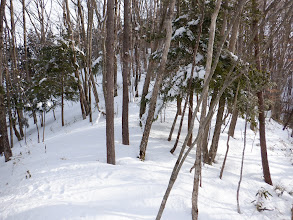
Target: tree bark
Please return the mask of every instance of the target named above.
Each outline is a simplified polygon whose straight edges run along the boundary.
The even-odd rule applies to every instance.
[[[75,43],[72,30],[70,15],[70,11],[68,3],[68,0],[64,0],[64,9],[66,17],[66,21],[68,29],[68,33],[71,40],[71,45],[73,52],[73,58],[75,64],[77,60],[76,56]],[[78,67],[75,67],[75,77],[76,77],[78,82],[78,86],[80,98],[80,103],[82,115],[83,119],[86,119],[86,112],[88,112],[88,107],[86,99],[83,88],[82,87],[79,74]]]
[[[217,114],[216,123],[214,131],[214,133],[211,146],[209,152],[209,159],[208,163],[211,164],[214,162],[216,155],[218,147],[219,140],[221,131],[221,127],[223,123],[223,116],[225,108],[225,97],[223,96],[221,96],[219,103],[218,111]]]
[[[257,94],[258,100],[259,114],[258,119],[259,117],[259,131],[260,141],[261,153],[262,161],[263,173],[265,182],[269,184],[270,185],[272,185],[272,181],[271,179],[269,165],[267,155],[266,137],[265,134],[265,120],[264,107],[263,92],[261,89]],[[259,37],[257,33],[254,39],[254,47],[255,45],[254,51],[255,61],[258,71],[261,71],[261,64],[259,50]],[[256,2],[256,0],[252,0],[253,20],[252,24],[253,26],[253,30],[257,30],[258,29],[257,24],[258,24],[257,11],[256,11],[258,6]]]
[[[114,122],[114,35],[113,37],[114,29],[114,0],[107,0],[107,16],[106,27],[107,31],[106,44],[106,87],[107,94],[106,99],[106,135],[107,155],[107,163],[115,165],[115,157]]]
[[[2,141],[2,146],[4,153],[5,158],[5,162],[9,161],[12,156],[12,152],[9,143],[7,130],[6,117],[6,112],[4,102],[4,96],[3,77],[3,64],[2,66],[3,58],[3,23],[5,11],[6,0],[1,0],[0,11],[0,133],[1,137],[0,141]]]
[[[129,62],[129,56],[130,36],[130,18],[129,20],[130,11],[129,0],[124,0],[124,22],[123,43],[123,68],[122,72],[123,78],[123,98],[122,119],[122,144],[127,145],[129,145],[129,122],[128,118],[129,110],[129,98],[128,93],[129,77],[130,73]]]

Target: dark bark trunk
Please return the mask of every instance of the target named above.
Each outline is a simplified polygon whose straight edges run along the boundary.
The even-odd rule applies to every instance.
[[[140,115],[139,113],[140,118],[140,120],[145,113],[146,109],[146,101],[147,103],[146,96],[147,96],[150,83],[152,76],[153,78],[154,72],[154,71],[157,65],[153,59],[151,57],[150,59],[146,76],[145,80],[141,97],[140,108]]]
[[[168,138],[168,141],[171,141],[173,132],[175,128],[176,122],[179,114],[179,110],[177,109],[174,119],[172,125]]]
[[[232,116],[232,118],[229,126],[228,135],[232,137],[234,137],[234,134],[237,122],[238,116],[239,111],[237,107],[238,95],[239,90],[240,86],[240,82],[238,82],[238,84],[235,97],[233,105]]]
[[[7,130],[6,117],[6,112],[4,102],[4,88],[2,83],[3,77],[2,78],[3,70],[2,62],[3,60],[3,23],[5,11],[6,0],[1,0],[0,13],[0,65],[0,114],[0,133],[1,137],[0,141],[2,142],[2,148],[4,152],[5,160],[5,162],[9,161],[12,156],[12,152],[9,143]]]
[[[262,163],[264,179],[267,184],[272,185],[272,183],[269,166],[267,154],[266,138],[265,133],[265,121],[264,106],[263,95],[262,91],[261,91],[257,93],[258,98],[259,110],[259,129],[260,141],[261,151]]]
[[[114,0],[107,0],[107,20],[106,24],[107,26],[106,49],[106,89],[107,93],[106,98],[106,135],[107,155],[107,163],[115,165],[115,154],[114,131],[114,35],[113,37],[114,29]]]
[[[122,144],[127,145],[129,145],[129,121],[128,117],[129,111],[129,99],[128,92],[129,78],[130,72],[129,63],[129,59],[130,33],[130,18],[129,20],[130,11],[129,0],[124,0],[124,22],[123,43],[123,68],[122,72],[123,78],[123,98],[122,119]]]
[[[258,101],[259,115],[259,131],[260,141],[261,153],[263,172],[265,182],[269,184],[270,185],[272,185],[272,181],[271,179],[269,165],[267,155],[266,137],[265,134],[265,117],[264,108],[263,91],[261,90],[261,91],[257,92]],[[258,31],[256,35],[254,38],[254,53],[256,66],[259,72],[261,69],[260,50],[260,46]],[[258,30],[258,24],[257,11],[258,5],[256,1],[257,0],[252,0],[252,5],[253,19],[252,26],[253,30],[259,31]]]
[[[3,149],[5,158],[5,162],[9,161],[12,156],[12,152],[10,147],[8,137],[6,119],[6,113],[4,103],[4,98],[2,93],[0,91],[0,131],[2,142]],[[1,84],[0,85],[0,90],[4,89],[3,88]],[[2,0],[1,5],[2,7],[3,0]]]
[[[64,78],[62,78],[62,88],[61,103],[61,116],[62,126],[64,126]]]
[[[182,103],[182,97],[181,96],[177,96],[177,107],[178,115],[181,115],[182,113],[181,105]]]
[[[188,120],[188,131],[191,126],[191,121],[193,113],[193,90],[191,87],[189,97],[189,105]],[[192,142],[192,133],[188,142],[187,145],[187,146],[191,146]],[[192,75],[194,74],[192,73],[191,73]],[[189,79],[192,80],[192,79],[193,78]]]
[[[216,155],[218,147],[219,140],[221,131],[221,127],[223,123],[223,116],[225,108],[225,97],[223,96],[221,96],[219,103],[218,111],[217,114],[216,123],[214,131],[214,133],[211,146],[209,152],[209,159],[208,163],[211,164],[214,162]]]
[[[173,147],[173,148],[169,151],[173,154],[175,151],[177,147],[181,133],[182,128],[183,124],[184,117],[186,110],[186,109],[188,102],[188,97],[186,97],[186,99],[183,110],[181,117],[180,124],[178,130],[178,132],[176,140]]]

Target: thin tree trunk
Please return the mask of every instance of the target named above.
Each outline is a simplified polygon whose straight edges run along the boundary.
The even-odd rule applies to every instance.
[[[225,166],[227,158],[227,157],[229,150],[229,143],[230,135],[228,135],[227,143],[227,147],[225,155],[221,169],[219,178],[222,179],[223,173]]]
[[[195,170],[194,177],[193,189],[192,194],[192,218],[193,220],[197,220],[198,218],[198,211],[199,213],[198,207],[198,203],[197,198],[199,193],[199,189],[201,172],[201,163],[202,151],[200,143],[198,146],[197,144],[196,154],[196,158],[194,166]]]
[[[12,149],[14,145],[13,136],[13,120],[11,108],[10,101],[10,93],[11,83],[9,79],[9,73],[7,67],[5,67],[6,79],[6,87],[7,103],[7,108],[9,119],[10,136],[10,145]],[[6,61],[4,57],[4,62]]]
[[[45,138],[45,120],[46,110],[44,110],[43,115],[43,137],[42,142],[44,142]]]
[[[246,114],[245,124],[244,137],[244,145],[242,155],[241,165],[240,174],[240,178],[238,183],[237,192],[237,197],[236,195],[237,201],[237,210],[240,215],[241,213],[239,201],[240,186],[242,181],[243,172],[244,160],[245,152],[246,144],[246,140],[247,124],[247,112]]]
[[[181,96],[177,96],[177,107],[178,115],[181,115],[182,113],[181,105],[182,103],[182,97]]]
[[[182,128],[183,124],[184,117],[188,101],[188,97],[187,95],[183,109],[179,126],[176,140],[173,147],[173,148],[169,151],[173,154],[175,151],[177,147],[181,133]]]
[[[173,121],[170,132],[168,137],[168,141],[171,141],[173,132],[175,128],[176,122],[179,114],[179,110],[177,107],[177,109],[174,120]]]
[[[234,134],[237,122],[238,117],[238,113],[239,111],[237,107],[237,102],[239,89],[240,85],[240,81],[239,80],[238,84],[235,97],[233,105],[232,117],[229,128],[228,133],[229,136],[234,137]]]
[[[208,163],[211,164],[214,162],[217,152],[219,140],[220,139],[221,127],[223,123],[223,116],[225,108],[225,97],[223,96],[221,96],[219,103],[219,105],[217,114],[216,123],[214,131],[214,133],[211,146],[209,152],[209,159]]]
[[[129,122],[128,118],[129,110],[129,99],[128,92],[129,78],[130,72],[129,63],[129,59],[130,33],[130,9],[129,0],[124,0],[124,21],[123,42],[123,68],[122,72],[123,78],[123,98],[122,119],[122,144],[127,145],[129,145]]]
[[[62,77],[62,88],[61,103],[61,116],[62,126],[64,126],[64,77]]]

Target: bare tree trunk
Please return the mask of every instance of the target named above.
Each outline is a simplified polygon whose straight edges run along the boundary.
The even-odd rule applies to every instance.
[[[271,179],[269,165],[267,155],[266,137],[265,134],[265,120],[264,107],[263,92],[262,90],[257,93],[259,109],[259,131],[260,139],[261,153],[262,161],[263,173],[265,182],[269,184],[270,185],[272,185],[272,181]],[[254,56],[255,54],[255,60],[257,67],[258,70],[261,71],[261,64],[259,50],[259,38],[257,33],[254,39],[255,47]],[[257,13],[256,11],[258,6],[257,5],[256,0],[252,0],[253,20],[253,30],[255,30],[258,28],[257,25],[258,21],[257,17]]]
[[[3,58],[3,21],[5,13],[5,10],[6,0],[1,0],[0,11],[0,131],[1,137],[0,141],[2,141],[2,146],[4,153],[5,158],[5,162],[9,161],[12,156],[12,152],[9,143],[7,130],[6,117],[6,112],[4,102],[4,96],[2,92],[3,90],[4,92],[3,83],[3,76],[2,78],[3,70],[3,64],[2,66]]]
[[[158,73],[155,84],[153,90],[149,108],[148,114],[144,131],[142,139],[140,145],[140,158],[141,160],[145,160],[145,155],[149,136],[154,116],[155,108],[156,108],[157,96],[158,95],[160,86],[163,79],[164,71],[166,64],[168,52],[170,47],[172,31],[172,20],[174,12],[175,0],[171,0],[169,8],[169,12],[168,17],[166,23],[166,38],[160,65]]]
[[[118,96],[117,79],[117,66],[118,68],[117,62],[117,58],[116,54],[118,50],[116,44],[117,46],[117,41],[118,23],[118,18],[119,20],[118,13],[119,10],[118,5],[118,1],[116,0],[114,2],[115,5],[114,10],[114,42],[114,54],[113,52],[114,60],[114,97]]]
[[[9,72],[7,67],[5,67],[6,79],[6,87],[7,103],[7,108],[9,119],[10,136],[10,145],[12,149],[14,145],[13,136],[13,120],[11,108],[10,101],[10,93],[11,83],[9,79]],[[19,137],[17,137],[20,138],[20,139],[18,139],[19,141],[21,140],[20,135]],[[4,62],[6,61],[4,57]]]
[[[198,196],[199,192],[199,188],[201,171],[201,161],[202,151],[200,143],[198,146],[197,144],[196,154],[196,158],[194,166],[195,170],[194,177],[193,189],[192,194],[192,218],[193,220],[197,220],[198,218],[198,201],[196,200]]]
[[[70,12],[68,2],[68,0],[64,0],[64,9],[66,17],[66,21],[70,38],[71,40],[71,46],[73,50],[73,58],[75,64],[76,62],[76,52],[75,47],[73,34],[71,25]],[[88,107],[84,92],[82,87],[79,75],[78,69],[76,66],[75,71],[75,77],[77,78],[78,82],[78,86],[80,98],[80,103],[83,119],[87,118],[86,117],[86,112],[88,112]]]
[[[232,118],[230,124],[228,133],[227,146],[226,152],[225,155],[221,169],[220,174],[220,179],[222,179],[223,172],[225,167],[225,162],[226,164],[227,157],[229,150],[229,144],[230,136],[233,137],[234,135],[235,128],[238,115],[237,102],[238,94],[240,85],[240,81],[239,80],[238,84],[234,101],[233,106]],[[233,120],[233,116],[237,118],[236,119],[234,118]]]
[[[61,116],[62,126],[64,126],[64,81],[63,72],[62,74],[62,88],[61,103]]]
[[[177,109],[174,120],[173,121],[170,132],[168,137],[168,141],[171,141],[173,132],[175,128],[176,122],[179,114],[179,110],[177,107]]]
[[[208,163],[211,164],[214,162],[216,155],[218,147],[219,140],[221,131],[221,127],[223,123],[223,116],[225,108],[225,97],[223,96],[221,96],[219,103],[219,105],[217,115],[216,123],[214,131],[214,133],[211,146],[209,152],[209,159]]]
[[[45,125],[46,121],[45,120],[46,110],[44,110],[43,115],[43,137],[42,142],[44,142],[45,138]]]
[[[155,62],[152,58],[150,58],[147,72],[145,80],[141,97],[140,108],[140,115],[139,113],[140,119],[141,119],[144,114],[146,110],[146,101],[147,103],[146,97],[148,93],[149,86],[151,79],[154,74],[154,70],[155,70],[157,64]]]
[[[10,0],[10,9],[11,27],[11,40],[12,46],[11,44],[12,58],[12,64],[13,72],[12,76],[13,78],[13,82],[16,88],[18,95],[21,96],[21,93],[19,83],[17,67],[17,61],[16,50],[15,39],[16,41],[15,34],[15,30],[14,13],[13,0]],[[20,107],[16,107],[16,109],[18,117],[19,129],[21,137],[21,140],[24,136],[23,127],[23,112],[21,108]],[[17,102],[21,102],[19,99]]]
[[[238,84],[235,97],[233,105],[232,117],[229,128],[228,133],[229,136],[234,137],[234,134],[236,126],[238,116],[238,112],[239,112],[237,107],[238,91],[239,93],[240,82],[238,82]]]
[[[129,145],[129,122],[128,118],[129,110],[129,98],[128,93],[129,77],[130,73],[129,62],[129,56],[130,36],[130,9],[129,0],[124,0],[124,21],[123,42],[123,72],[122,70],[123,78],[123,98],[122,119],[122,144],[127,145]]]
[[[181,115],[182,113],[181,105],[182,103],[182,97],[181,96],[177,96],[177,107],[178,115]]]
[[[187,95],[185,102],[183,110],[181,117],[180,124],[178,130],[177,137],[173,147],[173,148],[169,151],[173,154],[175,151],[177,147],[181,133],[183,122],[186,109],[188,101],[188,97]]]
[[[238,183],[237,192],[237,210],[240,215],[241,213],[239,201],[240,186],[242,181],[244,161],[245,152],[246,144],[246,140],[247,124],[247,112],[246,115],[245,123],[244,138],[244,145],[242,155],[241,165],[240,174],[240,178]]]
[[[113,37],[114,29],[114,0],[107,0],[107,22],[106,53],[106,69],[107,73],[106,78],[106,87],[107,93],[106,100],[106,129],[107,159],[107,163],[115,165],[115,159],[114,126],[114,35]]]
[[[189,93],[189,106],[188,110],[189,108],[188,117],[188,130],[191,126],[191,121],[193,113],[192,110],[193,112],[193,90],[191,87]],[[190,138],[187,144],[187,146],[191,146],[192,144],[192,133],[190,137]],[[193,71],[192,71],[190,80],[192,80],[193,76]],[[195,56],[197,55],[195,54],[194,54]]]

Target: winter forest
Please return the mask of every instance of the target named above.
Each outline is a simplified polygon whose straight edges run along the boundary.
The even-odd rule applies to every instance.
[[[0,219],[43,220],[61,219],[138,220],[155,219],[175,220],[262,219],[269,220],[280,219],[293,220],[293,49],[292,45],[293,29],[293,0],[0,0]]]

